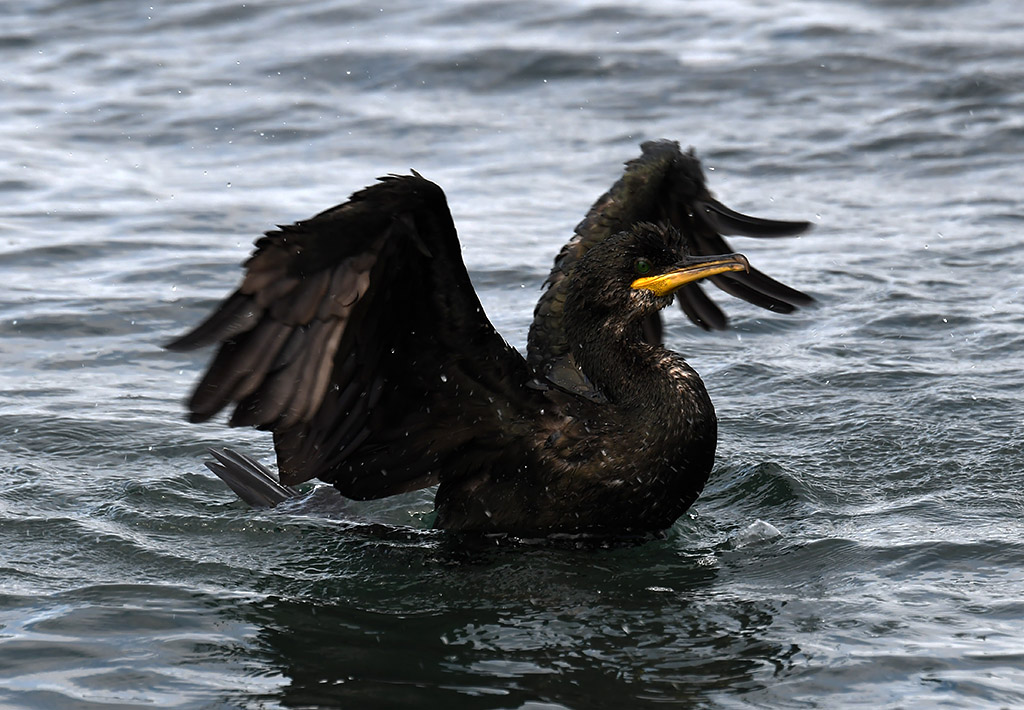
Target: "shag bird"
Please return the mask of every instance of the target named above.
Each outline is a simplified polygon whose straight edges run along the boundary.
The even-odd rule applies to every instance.
[[[680,355],[660,345],[660,311],[675,298],[691,321],[706,329],[726,327],[726,318],[696,282],[707,278],[728,293],[773,311],[788,312],[812,299],[760,273],[725,243],[722,234],[777,238],[802,233],[809,224],[749,218],[724,206],[708,192],[698,159],[671,141],[647,142],[617,183],[595,204],[556,259],[530,328],[526,359],[497,333],[485,314],[468,275],[444,192],[418,174],[389,176],[314,217],[267,233],[257,241],[240,286],[199,326],[166,346],[181,351],[219,343],[219,350],[188,402],[191,422],[202,422],[234,404],[230,424],[273,431],[279,477],[245,456],[225,449],[209,466],[250,503],[272,504],[294,494],[293,486],[318,477],[351,499],[372,499],[437,485],[435,528],[541,536],[554,533],[618,534],[657,531],[669,527],[698,497],[712,468],[717,440],[716,414],[702,380]]]

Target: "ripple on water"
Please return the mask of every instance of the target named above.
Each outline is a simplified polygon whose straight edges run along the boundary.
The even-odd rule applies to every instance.
[[[275,678],[252,673],[246,658],[254,630],[245,620],[231,618],[230,610],[250,599],[224,590],[210,591],[167,585],[115,584],[87,585],[53,595],[0,596],[0,616],[4,630],[0,645],[6,677],[0,695],[11,706],[23,707],[146,704],[158,703],[163,708],[189,707],[234,686],[238,693],[263,693],[279,684]]]

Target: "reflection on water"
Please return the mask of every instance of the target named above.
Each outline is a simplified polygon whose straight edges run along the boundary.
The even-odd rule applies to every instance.
[[[330,582],[318,599],[271,595],[244,610],[247,622],[260,627],[257,644],[265,664],[289,680],[277,697],[283,705],[298,707],[348,703],[375,707],[403,701],[461,707],[478,706],[479,697],[501,697],[501,707],[517,707],[530,700],[548,698],[556,705],[610,707],[626,696],[649,701],[690,701],[712,688],[758,688],[788,667],[799,648],[773,639],[770,630],[776,609],[773,602],[715,598],[718,571],[714,556],[681,554],[672,540],[610,549],[498,548],[472,551],[437,540],[418,549],[379,544],[361,550],[364,557],[388,557],[391,573],[385,584],[375,584],[364,576]],[[407,555],[409,574],[395,579]],[[311,647],[322,661],[308,663]]]

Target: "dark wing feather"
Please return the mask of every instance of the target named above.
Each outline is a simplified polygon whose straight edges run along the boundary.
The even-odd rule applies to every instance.
[[[795,310],[797,306],[805,306],[814,302],[810,296],[777,281],[756,269],[751,268],[749,272],[734,272],[727,276],[712,277],[711,281],[723,291],[763,308],[782,313],[789,313]],[[708,230],[694,229],[693,240],[700,253],[713,254],[730,253],[732,248],[721,235]]]
[[[535,311],[528,342],[528,357],[530,364],[545,374],[554,367],[560,367],[569,348],[562,323],[562,315],[565,298],[564,278],[579,258],[593,245],[639,222],[669,222],[681,232],[691,253],[703,256],[733,252],[722,238],[722,234],[755,237],[780,237],[800,234],[809,228],[809,223],[762,219],[741,214],[718,202],[708,191],[700,164],[693,152],[683,153],[676,142],[663,140],[642,143],[642,156],[628,163],[624,174],[593,206],[557,257]],[[713,282],[727,292],[762,307],[781,312],[790,312],[796,307],[814,302],[810,296],[780,283],[758,271],[732,273],[714,278]],[[726,315],[704,292],[700,285],[692,284],[676,294],[681,308],[694,323],[705,329],[724,329],[727,325]],[[644,328],[649,339],[657,338],[661,329],[649,322]]]
[[[786,237],[798,235],[808,230],[812,224],[805,221],[783,221],[752,217],[735,211],[712,198],[695,201],[698,213],[709,226],[720,234],[764,238]]]
[[[722,311],[704,292],[698,284],[690,284],[677,291],[676,299],[681,309],[692,322],[706,330],[724,330],[727,326],[727,317]]]
[[[461,257],[461,250],[442,190],[416,175],[388,178],[353,195],[350,201],[302,222],[272,231],[257,241],[240,287],[204,322],[166,347],[183,351],[219,342],[221,347],[188,403],[192,421],[207,420],[225,407],[234,404],[231,425],[250,425],[273,431],[282,484],[291,485],[316,477],[331,482],[351,498],[374,498],[430,485],[465,468],[456,452],[469,439],[505,446],[499,415],[522,411],[523,399],[538,396],[524,386],[531,374],[521,356],[497,334],[483,312]]]

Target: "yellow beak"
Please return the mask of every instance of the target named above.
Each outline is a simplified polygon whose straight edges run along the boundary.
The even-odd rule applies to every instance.
[[[749,271],[749,261],[741,253],[707,257],[688,257],[670,271],[652,276],[638,278],[631,283],[631,288],[649,290],[660,296],[668,296],[686,284],[725,272],[738,271]]]

